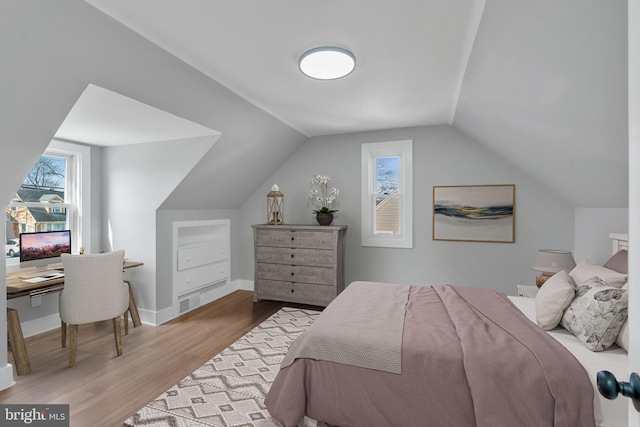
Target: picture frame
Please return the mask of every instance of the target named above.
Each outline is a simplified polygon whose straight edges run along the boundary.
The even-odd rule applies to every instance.
[[[433,186],[433,211],[432,234],[433,240],[477,242],[515,243],[515,184],[495,184],[486,185]]]

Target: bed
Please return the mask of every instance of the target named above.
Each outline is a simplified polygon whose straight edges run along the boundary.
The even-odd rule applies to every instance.
[[[624,399],[606,400],[595,391],[596,371],[607,369],[620,378],[627,378],[627,352],[615,344],[603,351],[592,352],[570,332],[560,326],[546,332],[536,324],[536,298],[507,297],[489,289],[449,286],[415,286],[370,282],[354,282],[330,304],[311,327],[293,343],[265,400],[269,412],[286,427],[296,426],[306,417],[335,426],[496,426],[572,426],[627,427],[627,403]]]

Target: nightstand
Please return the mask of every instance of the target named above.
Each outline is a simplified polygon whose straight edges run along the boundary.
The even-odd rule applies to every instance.
[[[535,298],[538,292],[538,287],[534,285],[517,285],[517,296],[521,297],[534,298]]]

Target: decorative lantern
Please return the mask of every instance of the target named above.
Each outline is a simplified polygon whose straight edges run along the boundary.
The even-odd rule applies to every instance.
[[[273,225],[278,225],[283,224],[284,218],[284,207],[283,202],[284,194],[278,190],[279,188],[275,182],[270,191],[267,195],[267,223]]]

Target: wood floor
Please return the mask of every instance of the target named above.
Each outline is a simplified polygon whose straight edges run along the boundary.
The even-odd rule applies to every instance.
[[[102,426],[122,426],[123,421],[149,402],[217,354],[282,307],[284,303],[269,301],[252,302],[253,292],[237,291],[229,295],[157,327],[144,325],[134,329],[130,323],[129,335],[123,337],[123,355],[117,358],[111,322],[82,325],[79,332],[76,365],[68,368],[68,350],[61,347],[60,330],[52,331],[26,339],[33,373],[24,376],[14,376],[17,384],[0,392],[0,403],[43,404],[70,404],[70,427]],[[12,363],[11,353],[8,361]]]

